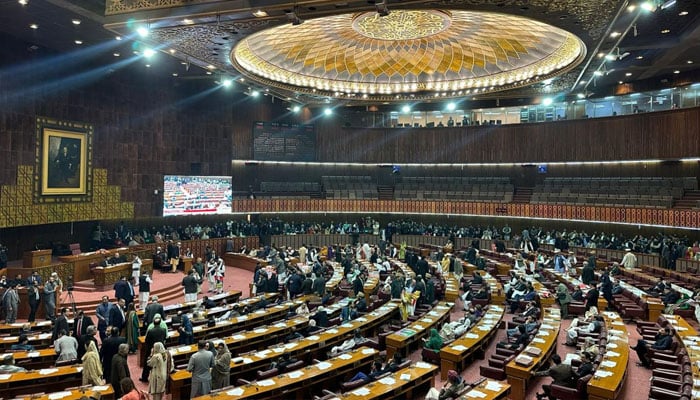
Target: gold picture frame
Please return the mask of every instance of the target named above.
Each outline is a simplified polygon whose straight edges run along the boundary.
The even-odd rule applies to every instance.
[[[39,202],[57,202],[90,201],[92,196],[92,141],[93,127],[89,124],[77,122],[61,121],[40,117],[37,121],[37,172],[35,176],[35,199]]]

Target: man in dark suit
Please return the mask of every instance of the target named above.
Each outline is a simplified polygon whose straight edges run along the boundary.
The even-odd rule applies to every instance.
[[[135,294],[135,289],[134,291],[135,283],[135,279],[134,277],[130,277],[126,282],[125,291],[125,296],[124,298],[126,307],[127,306],[134,302]]]
[[[321,328],[324,328],[328,326],[328,314],[323,306],[319,306],[316,311],[316,313],[310,318],[316,321],[316,325]]]
[[[78,340],[87,333],[87,327],[94,325],[92,318],[84,314],[84,311],[82,310],[78,310],[77,314],[74,320],[74,324],[73,335]]]
[[[593,286],[586,294],[585,300],[586,300],[585,306],[585,310],[587,311],[593,306],[597,307],[598,305],[599,292],[597,288]]]
[[[636,365],[648,368],[652,368],[648,356],[649,350],[667,350],[671,347],[673,340],[666,327],[661,327],[655,337],[655,343],[651,345],[641,338],[635,347],[632,347],[636,352],[640,361]]]
[[[158,301],[158,296],[154,294],[151,298],[151,303],[148,304],[144,312],[143,325],[142,334],[145,334],[146,329],[153,321],[156,314],[163,316],[165,313],[162,305]]]
[[[119,280],[114,284],[113,288],[115,292],[115,298],[118,299],[122,299],[126,300],[128,296],[128,290],[129,292],[128,283],[125,276],[121,276]]]
[[[361,272],[355,279],[353,282],[353,290],[355,297],[364,290],[364,285],[366,277],[364,272]]]
[[[123,299],[119,299],[111,308],[109,312],[109,324],[113,327],[118,328],[119,332],[121,332],[125,324],[125,311],[124,313],[125,302]]]
[[[534,376],[550,376],[553,380],[551,384],[542,386],[544,393],[537,393],[536,395],[538,400],[541,400],[545,398],[551,399],[551,385],[553,384],[561,386],[567,386],[571,387],[573,383],[574,372],[571,366],[566,364],[562,364],[561,358],[558,354],[554,354],[551,359],[553,365],[547,370],[534,373]]]
[[[52,336],[52,341],[55,341],[58,337],[59,332],[63,331],[68,332],[70,331],[69,325],[67,317],[68,308],[64,307],[60,310],[60,315],[56,319],[54,325]]]
[[[82,335],[78,338],[78,351],[77,349],[78,360],[81,360],[84,354],[86,353],[88,344],[91,342],[95,343],[96,348],[99,348],[98,343],[95,337],[97,330],[94,325],[89,325],[86,329],[86,333]]]
[[[319,275],[313,280],[312,285],[313,293],[317,294],[319,297],[323,297],[325,293],[326,287],[326,282],[323,276]]]
[[[108,377],[110,376],[111,366],[111,362],[114,355],[117,354],[118,350],[120,344],[126,344],[126,338],[120,336],[118,328],[112,327],[108,335],[102,343],[100,350],[100,359],[102,363],[103,371],[103,376]]]

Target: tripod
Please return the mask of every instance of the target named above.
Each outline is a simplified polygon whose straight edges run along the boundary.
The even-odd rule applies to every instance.
[[[67,294],[67,299],[70,304],[72,310],[74,314],[78,311],[77,310],[75,299],[73,295],[73,291],[72,289],[68,289]]]

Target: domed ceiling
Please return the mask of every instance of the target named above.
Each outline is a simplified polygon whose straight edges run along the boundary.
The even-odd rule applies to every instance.
[[[276,26],[247,36],[237,44],[230,54],[231,63],[247,77],[264,84],[295,92],[321,94],[335,97],[346,96],[372,100],[409,98],[454,97],[472,93],[486,93],[516,88],[545,80],[574,68],[585,58],[586,48],[580,39],[565,30],[525,17],[492,12],[457,10],[395,10],[385,17],[375,12],[348,13],[303,21],[303,26],[288,24]]]

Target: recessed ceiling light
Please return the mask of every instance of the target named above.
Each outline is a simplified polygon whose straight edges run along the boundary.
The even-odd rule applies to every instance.
[[[149,64],[145,64],[146,69],[147,68],[150,68],[152,66]]]
[[[687,64],[693,64],[693,61],[691,60],[687,60]]]
[[[187,65],[187,62],[183,61],[181,61],[181,65]]]
[[[115,40],[120,41],[122,40],[122,37],[120,36],[115,36]]]
[[[636,6],[634,5],[630,5],[630,7],[629,5],[627,9],[628,11],[629,12],[633,12],[636,8]]]
[[[688,15],[688,12],[686,11],[682,11],[677,15],[681,16],[685,16]]]
[[[183,23],[187,25],[191,25],[195,23],[194,22],[192,19],[186,18],[182,20]]]
[[[240,82],[244,82],[245,80],[245,79],[241,77],[239,80]]]
[[[178,75],[178,73],[172,73],[173,78],[174,77],[177,77]]]
[[[113,54],[114,57],[119,57],[120,55],[120,53],[116,52],[114,53]]]
[[[640,55],[641,56],[637,56],[636,59],[639,60],[643,59],[644,57]]]
[[[670,29],[665,29],[661,30],[662,35],[663,34],[667,34],[670,33]]]
[[[626,72],[628,73],[624,73],[626,74],[624,75],[628,77],[633,75],[632,74],[631,72]]]
[[[81,24],[81,20],[79,19],[72,19],[71,22],[75,25],[79,25]]]
[[[266,11],[262,10],[257,10],[252,13],[254,16],[260,18],[269,16],[268,15],[268,13]]]
[[[74,43],[78,45],[82,45],[83,43],[83,41],[81,40],[75,40]]]
[[[32,29],[36,29],[34,30],[38,29],[39,25],[38,27],[38,24],[33,23],[28,26]]]
[[[619,85],[623,84],[623,81],[618,81],[618,84],[621,84]]]
[[[212,70],[216,68],[215,66],[210,64],[209,66],[208,64],[206,68]]]
[[[605,55],[605,53],[601,52],[600,51],[597,55],[598,58],[603,58]]]
[[[610,37],[615,38],[621,35],[621,33],[619,32],[615,31],[610,34]]]
[[[673,73],[675,74],[679,74],[680,72],[680,70],[674,70]]]
[[[175,54],[176,50],[174,49],[170,49],[168,50],[170,54]]]
[[[18,0],[18,3],[24,6],[26,6],[28,4],[28,0]]]
[[[211,75],[213,73],[210,71],[206,71],[207,76],[208,75]]]

